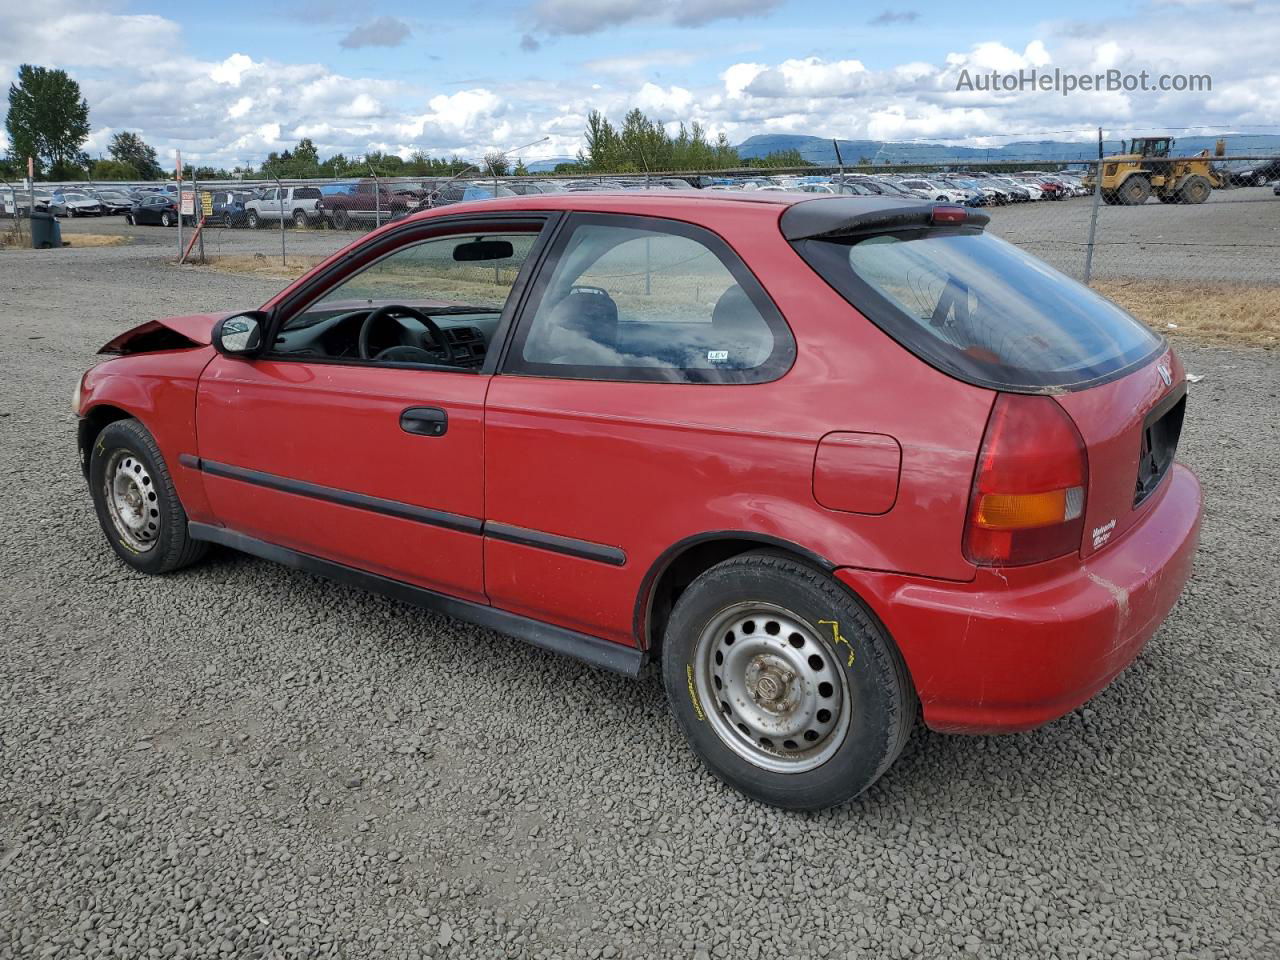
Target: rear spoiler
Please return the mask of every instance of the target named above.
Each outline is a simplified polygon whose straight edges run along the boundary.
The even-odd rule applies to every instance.
[[[780,228],[787,241],[877,233],[932,226],[962,226],[981,230],[990,220],[987,214],[963,207],[880,197],[827,197],[795,203],[786,209],[780,219]]]

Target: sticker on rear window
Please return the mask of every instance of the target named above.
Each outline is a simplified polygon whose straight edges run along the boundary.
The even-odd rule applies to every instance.
[[[718,362],[727,361],[730,353],[726,350],[712,350],[708,351],[707,358],[709,362]]]

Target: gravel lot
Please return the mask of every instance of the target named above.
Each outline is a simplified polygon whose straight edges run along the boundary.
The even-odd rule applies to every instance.
[[[859,801],[820,815],[791,815],[754,804],[717,784],[686,750],[667,714],[657,674],[628,682],[475,628],[227,552],[171,578],[143,579],[116,562],[98,530],[75,458],[70,391],[99,344],[131,323],[186,310],[257,306],[279,283],[165,265],[166,249],[148,243],[116,248],[0,253],[0,470],[7,490],[0,522],[4,654],[0,658],[0,957],[290,957],[1069,958],[1273,958],[1280,955],[1280,649],[1280,477],[1280,363],[1275,352],[1181,347],[1196,383],[1181,453],[1205,483],[1207,510],[1198,569],[1185,597],[1137,663],[1088,706],[1036,733],[1000,738],[952,738],[918,729],[895,768]]]

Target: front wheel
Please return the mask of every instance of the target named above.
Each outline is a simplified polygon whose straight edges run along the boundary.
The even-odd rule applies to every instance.
[[[914,724],[917,702],[908,671],[895,645],[857,600],[829,577],[787,556],[761,550],[734,557],[706,571],[685,590],[674,609],[664,636],[663,671],[665,686],[676,720],[696,753],[719,779],[754,799],[786,809],[817,810],[848,801],[874,783],[900,753]]]
[[[262,225],[258,214],[254,211],[250,211],[247,215],[247,226],[252,229],[257,229]]]
[[[178,497],[166,464],[152,435],[137,420],[125,419],[108,424],[95,438],[90,457],[89,480],[92,497],[100,525],[117,556],[132,568],[148,574],[166,573],[194,563],[205,553],[208,544],[190,539],[187,529],[187,516]]]

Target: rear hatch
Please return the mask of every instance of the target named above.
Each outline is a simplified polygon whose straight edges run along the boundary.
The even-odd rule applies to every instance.
[[[800,202],[784,210],[779,226],[798,254],[860,313],[921,360],[958,379],[1006,394],[1050,395],[1076,424],[1087,460],[1081,555],[1087,556],[1115,541],[1158,501],[1176,451],[1185,404],[1185,374],[1163,340],[1122,309],[1028,253],[984,232],[988,216],[972,210],[874,198],[849,197]]]
[[[1085,558],[1115,541],[1158,502],[1175,455],[1181,431],[1186,401],[1185,375],[1181,362],[1168,350],[1161,357],[1125,377],[1090,389],[1068,393],[1055,398],[1072,418],[1086,445],[1089,475],[1081,553]]]

